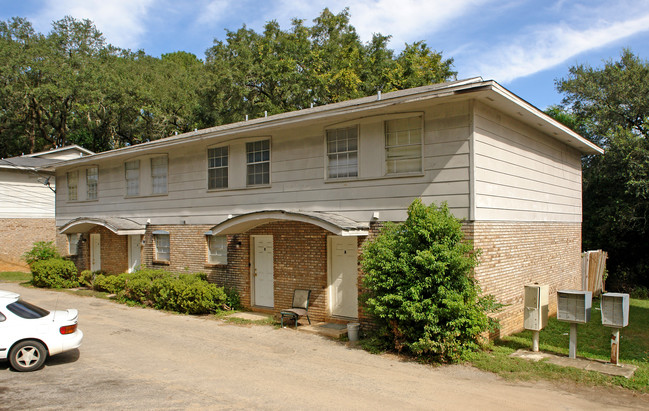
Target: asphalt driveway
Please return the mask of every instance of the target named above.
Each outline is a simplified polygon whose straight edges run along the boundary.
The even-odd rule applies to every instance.
[[[121,305],[109,301],[44,290],[23,288],[16,284],[2,283],[0,288],[20,293],[27,300],[49,309],[78,308],[80,315],[80,327],[86,335],[81,349],[50,358],[42,370],[31,373],[16,373],[5,363],[0,363],[0,409],[350,409],[584,409],[649,408],[648,398],[617,390],[558,387],[546,382],[510,382],[466,366],[434,367],[401,361],[391,356],[376,356],[315,335],[267,326],[239,326],[212,319],[179,315]]]

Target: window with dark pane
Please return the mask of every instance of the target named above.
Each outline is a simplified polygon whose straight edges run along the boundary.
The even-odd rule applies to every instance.
[[[247,173],[247,186],[264,185],[270,184],[270,140],[261,140],[259,141],[246,143]]]
[[[228,188],[228,160],[229,150],[227,146],[223,147],[212,148],[208,149],[208,188],[211,189]]]

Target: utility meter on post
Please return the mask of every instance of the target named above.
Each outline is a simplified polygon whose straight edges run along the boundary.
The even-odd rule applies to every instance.
[[[566,290],[559,290],[557,293],[557,321],[570,322],[570,333],[569,358],[576,358],[577,346],[577,324],[582,323],[587,323],[590,319],[592,300],[592,292],[588,291]]]
[[[533,284],[524,286],[524,328],[533,331],[533,346],[532,351],[539,352],[539,331],[547,325],[548,315],[549,285],[544,285]]]
[[[617,365],[619,360],[619,348],[620,328],[627,326],[629,319],[629,294],[621,293],[603,293],[601,300],[601,311],[602,325],[613,328],[611,338],[611,363]]]

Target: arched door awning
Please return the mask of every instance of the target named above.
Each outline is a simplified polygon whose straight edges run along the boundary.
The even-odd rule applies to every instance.
[[[239,234],[261,225],[275,221],[295,221],[309,223],[320,227],[336,235],[343,236],[364,236],[368,235],[369,229],[369,224],[356,222],[350,219],[333,213],[321,212],[313,212],[278,210],[268,210],[239,215],[228,219],[212,228],[209,233],[213,235],[218,235]]]
[[[59,231],[63,234],[80,233],[84,233],[96,226],[102,226],[118,235],[143,235],[146,228],[144,224],[140,224],[129,219],[116,217],[100,218],[80,217],[67,222]]]

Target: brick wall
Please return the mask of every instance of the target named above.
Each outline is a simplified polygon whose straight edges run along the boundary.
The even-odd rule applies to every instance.
[[[30,219],[24,218],[4,218],[0,220],[0,271],[14,271],[29,272],[29,268],[22,258],[23,254],[31,249],[34,242],[41,241],[55,241],[56,237],[55,219],[39,218]]]
[[[473,239],[474,247],[482,250],[479,264],[475,271],[475,275],[481,286],[483,293],[493,294],[499,302],[507,305],[497,316],[501,323],[501,329],[495,337],[507,335],[523,330],[523,299],[524,285],[536,282],[549,285],[550,290],[549,309],[551,315],[556,314],[556,290],[561,289],[581,289],[581,223],[518,223],[496,222],[476,222],[464,226],[467,237]]]

